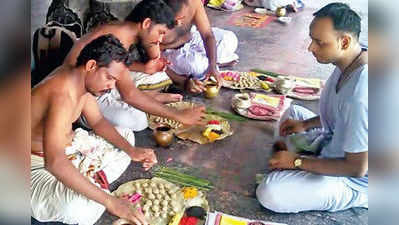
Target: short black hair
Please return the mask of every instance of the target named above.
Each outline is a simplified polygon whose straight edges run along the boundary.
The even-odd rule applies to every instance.
[[[183,5],[183,4],[187,4],[187,0],[165,0],[165,2],[174,12],[175,13],[179,12],[181,9]]]
[[[76,65],[77,66],[85,65],[88,61],[92,59],[96,61],[99,67],[106,67],[113,61],[119,62],[123,62],[128,67],[132,62],[129,56],[129,52],[125,49],[120,41],[116,37],[111,34],[107,34],[99,37],[93,40],[83,48],[78,57]]]
[[[314,13],[315,18],[319,18],[328,17],[333,21],[334,29],[340,31],[348,32],[354,35],[358,40],[361,30],[361,19],[359,15],[346,4],[336,2],[338,3],[331,3],[325,6],[321,9]]]
[[[125,21],[136,22],[134,23],[143,22],[147,17],[157,24],[165,24],[169,29],[173,29],[176,24],[175,21],[175,14],[172,10],[166,3],[161,0],[143,0],[138,3],[125,19]]]

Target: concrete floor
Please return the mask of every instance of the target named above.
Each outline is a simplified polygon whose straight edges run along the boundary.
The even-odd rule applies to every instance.
[[[152,139],[150,130],[136,133],[136,145],[155,148],[160,165],[176,167],[185,172],[208,179],[214,183],[215,189],[207,194],[211,209],[239,216],[297,225],[308,224],[324,224],[328,225],[337,224],[368,224],[368,211],[364,209],[352,209],[337,213],[319,212],[309,212],[294,214],[282,214],[274,213],[263,208],[258,204],[254,196],[256,186],[255,181],[255,174],[267,172],[267,160],[270,155],[272,136],[275,124],[270,122],[249,121],[245,123],[232,122],[232,128],[236,131],[234,135],[222,141],[207,145],[199,145],[189,142],[177,141],[168,149],[158,148]],[[274,21],[262,29],[245,28],[228,25],[227,21],[230,17],[230,13],[207,9],[212,25],[231,30],[237,34],[239,41],[237,53],[240,57],[240,63],[233,69],[245,71],[255,67],[266,69],[271,71],[301,76],[317,77],[327,79],[333,68],[331,65],[319,65],[306,49],[310,41],[308,34],[308,26],[312,18],[312,13],[330,1],[309,1],[305,10],[296,14],[290,14],[293,18],[292,22],[286,26]],[[218,110],[230,111],[230,98],[236,91],[223,89],[220,96],[213,100],[207,100],[199,96],[186,96],[185,99],[204,104]],[[111,190],[115,189],[121,184],[131,180],[146,177],[151,177],[151,172],[143,172],[136,163],[132,163],[126,172],[115,182],[111,184]],[[363,44],[367,45],[367,27],[368,11],[367,0],[350,1],[351,6],[359,11],[363,19],[363,32],[360,39]],[[42,23],[39,15],[45,15],[46,3],[32,0],[32,30]],[[105,212],[96,225],[110,224],[116,218]],[[318,101],[307,102],[303,101],[295,101],[296,104],[304,105],[318,113]],[[169,158],[173,158],[171,162],[165,162]]]

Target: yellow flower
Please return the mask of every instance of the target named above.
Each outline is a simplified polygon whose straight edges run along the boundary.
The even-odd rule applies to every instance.
[[[198,194],[198,190],[196,188],[192,187],[186,187],[182,189],[183,195],[184,193],[184,198],[186,199],[190,199],[196,197]]]

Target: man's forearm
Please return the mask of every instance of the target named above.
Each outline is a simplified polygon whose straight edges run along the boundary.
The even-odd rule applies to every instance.
[[[184,90],[186,81],[187,81],[188,77],[184,75],[179,75],[177,74],[169,68],[167,68],[166,73],[173,82],[176,85],[183,90]]]
[[[316,116],[316,117],[311,118],[303,121],[306,131],[307,130],[314,128],[318,128],[322,127],[320,119],[320,116]]]
[[[140,91],[135,91],[134,93],[127,96],[123,96],[123,101],[130,105],[143,111],[150,114],[158,116],[165,117],[175,120],[177,120],[177,111],[166,106],[160,103],[156,100],[148,95]]]
[[[54,161],[46,165],[46,169],[52,174],[67,187],[70,188],[76,192],[81,194],[88,198],[106,206],[107,201],[111,198],[111,196],[93,184],[76,169],[68,159],[67,159],[65,155]]]
[[[204,40],[204,44],[208,59],[210,69],[211,68],[216,69],[217,57],[216,41],[214,35],[212,34],[208,35],[207,35]]]
[[[335,176],[343,176],[358,177],[362,177],[366,171],[365,169],[359,169],[359,166],[353,164],[348,162],[345,158],[330,159],[320,158],[313,158],[302,158],[302,164],[300,167],[300,169],[310,172],[326,175]]]
[[[146,73],[145,64],[143,63],[137,62],[133,62],[129,67],[129,71],[140,72]]]

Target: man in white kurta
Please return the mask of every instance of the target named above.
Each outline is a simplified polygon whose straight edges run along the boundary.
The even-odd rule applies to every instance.
[[[314,14],[315,18],[310,27],[310,35],[312,39],[309,49],[320,63],[332,63],[336,65],[334,72],[329,78],[323,91],[320,102],[320,117],[301,106],[294,106],[286,112],[287,119],[279,127],[280,136],[305,135],[309,134],[314,138],[318,132],[323,138],[320,155],[316,157],[305,157],[287,150],[282,143],[269,161],[269,167],[276,170],[266,175],[256,192],[259,202],[265,207],[275,212],[293,213],[311,210],[337,211],[355,207],[368,207],[368,153],[368,77],[367,52],[363,50],[358,42],[358,38],[360,31],[360,17],[346,5],[341,3],[332,3]]]

